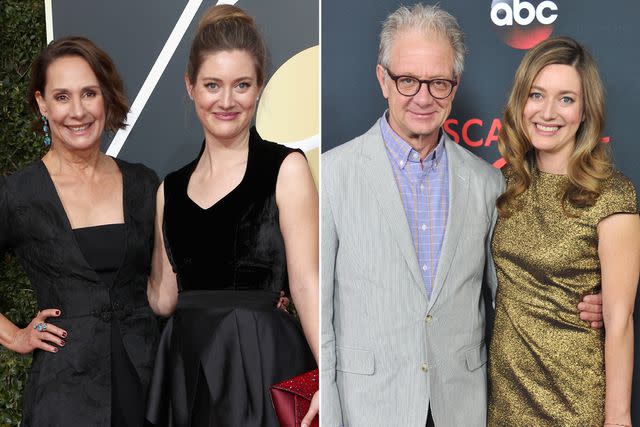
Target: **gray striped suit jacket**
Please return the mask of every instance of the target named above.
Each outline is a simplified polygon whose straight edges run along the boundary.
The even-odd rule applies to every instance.
[[[322,229],[321,426],[425,426],[429,404],[437,427],[462,427],[485,426],[486,410],[486,379],[485,312],[482,294],[483,279],[495,290],[495,274],[489,252],[489,244],[496,217],[495,200],[504,187],[501,172],[445,137],[449,168],[449,214],[432,297],[427,297],[402,202],[385,149],[378,122],[367,133],[324,154],[322,160]]]

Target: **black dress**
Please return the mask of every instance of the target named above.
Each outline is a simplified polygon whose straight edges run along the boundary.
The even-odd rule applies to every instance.
[[[32,364],[23,400],[22,426],[112,426],[112,325],[116,325],[124,352],[137,375],[144,398],[149,383],[158,336],[158,323],[147,302],[146,287],[151,257],[157,176],[149,168],[115,159],[123,176],[124,232],[119,268],[108,285],[85,257],[75,236],[48,172],[40,160],[6,178],[0,177],[0,249],[12,248],[26,271],[36,295],[38,309],[59,308],[62,316],[48,320],[67,331],[66,345],[55,354],[38,350],[34,351]]]
[[[144,408],[145,402],[140,381],[133,365],[130,361],[122,342],[118,317],[113,317],[111,323],[111,393],[112,411],[111,426],[116,427],[127,427],[142,426],[144,421]],[[125,245],[125,229],[124,224],[108,224],[74,229],[75,238],[88,264],[93,267],[103,283],[111,290],[117,273],[121,264]]]
[[[199,158],[183,168],[168,175],[164,182],[165,203],[164,214],[165,245],[178,280],[179,293],[177,309],[163,332],[150,392],[148,417],[156,426],[278,426],[269,393],[270,385],[314,368],[315,364],[299,323],[289,314],[275,307],[280,291],[289,292],[284,243],[279,224],[279,216],[275,198],[275,188],[280,164],[293,149],[262,140],[252,128],[245,176],[237,187],[210,208],[202,209],[187,196],[188,182]]]

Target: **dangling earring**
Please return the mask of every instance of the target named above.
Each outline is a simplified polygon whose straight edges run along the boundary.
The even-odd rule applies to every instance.
[[[43,131],[45,135],[43,140],[44,144],[46,147],[50,146],[51,142],[51,141],[49,133],[49,124],[47,119],[45,115],[41,115],[41,118],[43,122]]]

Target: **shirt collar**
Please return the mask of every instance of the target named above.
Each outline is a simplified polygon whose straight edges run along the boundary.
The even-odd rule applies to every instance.
[[[380,126],[383,140],[387,149],[402,170],[408,162],[419,162],[419,153],[415,150],[392,129],[388,122],[388,110],[385,110],[380,120]],[[442,129],[440,129],[438,142],[434,150],[429,153],[422,163],[425,168],[435,167],[439,164],[445,151],[444,136]]]

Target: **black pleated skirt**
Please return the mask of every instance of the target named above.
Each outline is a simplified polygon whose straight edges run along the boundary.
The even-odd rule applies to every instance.
[[[279,294],[270,292],[256,291],[185,291],[180,294],[176,311],[167,324],[162,335],[150,389],[147,418],[153,425],[178,427],[195,426],[278,426],[269,393],[269,386],[315,368],[315,363],[299,324],[291,315],[275,307]]]

